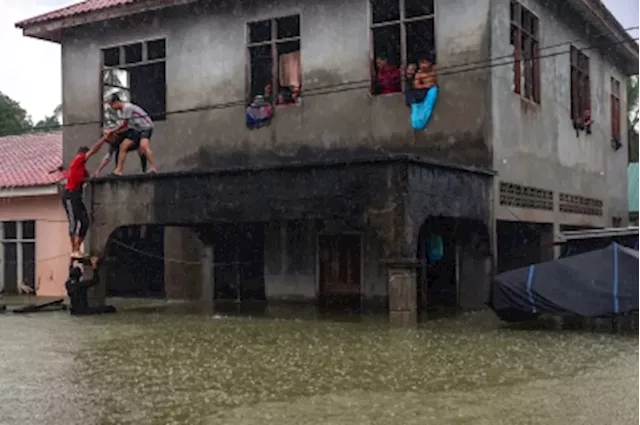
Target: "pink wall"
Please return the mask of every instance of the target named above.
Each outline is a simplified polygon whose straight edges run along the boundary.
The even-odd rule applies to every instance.
[[[36,282],[37,294],[41,296],[66,296],[64,284],[68,276],[68,265],[70,250],[67,228],[67,222],[65,213],[61,203],[59,195],[44,195],[46,196],[18,197],[0,198],[0,221],[36,220]]]

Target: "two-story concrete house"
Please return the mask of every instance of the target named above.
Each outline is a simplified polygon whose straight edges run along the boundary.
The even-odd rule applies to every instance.
[[[624,113],[627,76],[638,72],[638,46],[598,0],[537,1],[531,0],[392,0],[318,1],[90,0],[18,23],[25,35],[62,44],[65,162],[80,145],[91,143],[114,118],[104,108],[104,97],[115,91],[145,108],[156,122],[152,145],[161,169],[160,175],[98,179],[91,186],[92,216],[90,246],[122,260],[108,268],[108,286],[120,280],[116,268],[143,252],[154,258],[159,291],[169,297],[247,300],[351,301],[360,306],[387,305],[393,320],[412,323],[422,307],[435,303],[471,308],[484,306],[490,276],[495,270],[545,258],[539,244],[562,226],[605,226],[626,216],[626,150]],[[424,130],[413,130],[404,94],[413,84],[403,71],[426,56],[436,63],[439,95],[430,121]],[[257,113],[263,126],[248,126]],[[133,173],[136,161],[130,160],[127,169]]]

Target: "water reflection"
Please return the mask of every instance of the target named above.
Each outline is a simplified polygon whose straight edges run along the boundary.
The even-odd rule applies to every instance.
[[[0,417],[3,424],[213,424],[355,424],[427,423],[450,424],[573,424],[630,423],[638,420],[638,338],[627,334],[575,332],[551,332],[546,329],[522,330],[501,328],[489,312],[467,314],[457,318],[432,321],[415,330],[390,330],[382,317],[334,321],[325,320],[189,314],[172,311],[130,311],[109,317],[72,318],[62,312],[28,316],[0,315]]]

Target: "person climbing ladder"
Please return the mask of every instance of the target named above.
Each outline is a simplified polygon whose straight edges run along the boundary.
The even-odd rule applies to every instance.
[[[83,255],[80,250],[85,237],[88,231],[89,223],[89,217],[83,201],[83,186],[89,174],[86,168],[86,163],[89,158],[99,151],[106,140],[105,135],[90,148],[84,146],[79,148],[77,154],[71,162],[67,170],[63,171],[62,166],[59,170],[64,172],[66,179],[62,193],[62,203],[68,219],[72,258],[82,258]]]

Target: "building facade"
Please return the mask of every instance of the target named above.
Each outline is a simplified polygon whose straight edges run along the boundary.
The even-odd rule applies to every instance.
[[[364,305],[384,305],[401,321],[414,321],[418,309],[434,302],[472,308],[484,306],[489,276],[498,268],[541,258],[537,242],[535,255],[513,255],[514,247],[525,242],[509,235],[524,233],[510,227],[532,228],[538,241],[561,226],[604,226],[615,217],[625,217],[627,149],[615,149],[624,129],[625,77],[637,72],[637,46],[598,0],[569,0],[562,8],[531,0],[367,1],[289,1],[217,3],[205,1],[89,1],[18,23],[26,35],[62,44],[64,121],[64,158],[67,162],[79,146],[99,137],[101,126],[115,119],[104,108],[104,97],[116,91],[144,107],[157,121],[152,143],[162,172],[158,177],[137,176],[98,180],[91,185],[93,223],[89,242],[94,249],[113,253],[130,248],[131,226],[144,226],[145,239],[162,240],[164,296],[193,298],[324,301],[340,297]],[[433,114],[425,130],[413,130],[404,94],[410,83],[404,80],[392,92],[380,96],[376,57],[402,69],[426,56],[437,62],[439,94]],[[247,108],[258,94],[274,99],[265,127],[248,127]],[[153,243],[141,241],[137,252],[151,249]],[[137,164],[130,160],[126,169],[133,173]]]
[[[0,137],[0,291],[6,294],[29,293],[41,296],[66,296],[64,284],[68,275],[68,256],[70,252],[66,218],[59,196],[57,182],[61,177],[59,173],[48,173],[61,165],[62,155],[62,136],[61,132]]]

